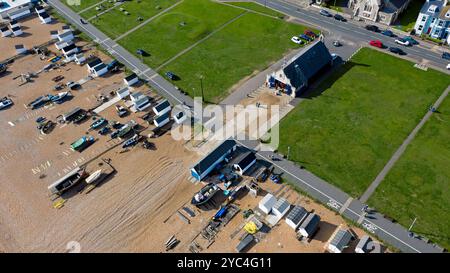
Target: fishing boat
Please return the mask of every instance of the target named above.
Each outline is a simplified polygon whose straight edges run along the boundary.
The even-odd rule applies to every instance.
[[[198,192],[194,195],[191,201],[192,206],[193,205],[200,206],[207,203],[220,189],[216,184],[210,183],[204,187]]]
[[[60,195],[62,194],[77,184],[86,176],[85,169],[83,168],[76,168],[65,176],[49,186],[48,187],[48,188],[52,194],[56,194]]]
[[[87,117],[87,113],[84,111],[81,112],[81,113],[74,117],[76,118],[73,119],[73,123],[77,124],[79,123]]]
[[[100,169],[96,171],[87,177],[85,180],[87,184],[91,184],[97,181],[102,175],[102,169]]]
[[[53,96],[51,95],[43,95],[45,96],[41,96],[36,99],[28,104],[27,107],[33,109],[34,109],[38,108],[42,106],[49,101],[50,101]]]
[[[51,101],[56,103],[59,104],[63,103],[65,99],[66,99],[71,96],[71,93],[69,92],[61,92],[56,95],[52,96]]]
[[[90,136],[84,136],[79,139],[71,144],[71,148],[75,151],[81,152],[82,151],[89,146],[95,141],[94,137]]]
[[[139,140],[139,135],[135,134],[137,135],[135,135],[131,138],[124,142],[124,145],[123,143],[122,148],[127,148],[133,146],[137,144]]]
[[[136,123],[134,120],[132,120],[130,121],[124,125],[118,130],[117,137],[121,138],[128,134],[131,130],[135,127]]]
[[[6,73],[7,66],[4,64],[0,63],[0,74],[4,73],[5,71]]]
[[[92,129],[96,129],[100,127],[108,121],[104,118],[101,118],[97,120],[91,124],[90,128]]]

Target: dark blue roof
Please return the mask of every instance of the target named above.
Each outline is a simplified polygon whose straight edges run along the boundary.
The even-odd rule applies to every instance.
[[[290,81],[294,89],[300,89],[304,87],[308,84],[308,80],[315,76],[319,71],[327,65],[331,63],[332,57],[327,48],[321,40],[310,45],[302,50],[301,52],[291,59],[291,62],[282,70],[286,76]]]
[[[125,78],[126,81],[129,81],[135,78],[137,78],[137,75],[134,73],[126,77]]]
[[[159,112],[169,107],[170,107],[170,103],[166,100],[165,100],[161,102],[155,106],[155,109]]]
[[[155,120],[158,124],[165,120],[169,118],[169,113],[166,113],[162,115],[155,118]]]
[[[316,214],[312,213],[307,216],[307,217],[303,222],[300,227],[304,229],[310,236],[316,230],[319,224],[320,220],[320,216],[319,216]]]
[[[255,153],[251,151],[247,151],[238,155],[233,161],[233,164],[237,164],[238,165],[243,169],[246,167],[256,159]]]
[[[227,139],[198,163],[193,167],[197,173],[201,176],[203,172],[207,170],[213,164],[218,160],[226,153],[228,152],[236,146],[236,142],[235,141],[231,139]]]
[[[69,51],[77,47],[76,46],[75,44],[70,44],[72,45],[69,45],[63,48],[62,50],[65,52]]]
[[[92,68],[101,63],[102,63],[101,59],[97,58],[95,58],[95,59],[88,63],[88,65],[91,69]]]

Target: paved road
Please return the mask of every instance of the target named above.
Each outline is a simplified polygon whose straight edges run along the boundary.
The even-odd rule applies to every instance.
[[[432,111],[428,111],[418,124],[408,136],[402,144],[393,155],[387,163],[382,170],[364,193],[359,199],[362,202],[367,202],[367,201],[379,185],[384,179],[387,174],[404,152],[409,144],[415,137],[419,131],[429,119],[433,113]],[[436,110],[447,96],[450,88],[447,88],[433,105]]]
[[[445,69],[449,61],[445,60],[441,58],[442,48],[438,47],[435,48],[427,43],[422,43],[418,46],[409,47],[405,47],[395,44],[394,39],[378,33],[371,32],[365,29],[362,23],[351,20],[347,22],[340,22],[331,17],[331,18],[326,17],[319,14],[319,10],[311,7],[306,9],[284,1],[282,0],[253,0],[263,5],[266,3],[268,7],[277,10],[290,16],[296,17],[300,20],[317,27],[325,30],[335,37],[343,37],[344,41],[347,37],[352,41],[367,45],[370,40],[378,39],[388,46],[392,46],[401,47],[406,52],[408,57],[418,62],[423,62],[429,64],[438,68]]]
[[[442,251],[439,247],[429,244],[424,241],[417,238],[410,237],[408,231],[401,225],[392,223],[391,221],[383,217],[383,215],[374,211],[368,214],[362,213],[365,206],[361,201],[353,199],[347,194],[334,186],[316,176],[308,171],[289,161],[284,159],[280,155],[267,151],[258,151],[259,142],[255,141],[236,141],[240,144],[256,151],[259,158],[272,163],[276,167],[276,171],[282,173],[283,176],[316,199],[347,218],[362,225],[365,229],[374,234],[379,238],[404,252],[411,253],[437,253]],[[272,154],[275,156],[273,160],[271,158]]]
[[[134,72],[142,79],[147,81],[154,89],[165,97],[174,104],[181,104],[184,102],[189,106],[193,106],[193,100],[188,96],[184,95],[175,88],[176,87],[166,80],[146,65],[140,60],[104,34],[95,27],[89,23],[84,25],[80,21],[81,17],[58,0],[48,0],[47,2],[52,6],[64,17],[106,50],[119,61],[125,65]]]

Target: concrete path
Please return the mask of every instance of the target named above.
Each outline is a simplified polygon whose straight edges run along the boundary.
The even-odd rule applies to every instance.
[[[96,3],[82,10],[77,12],[79,14],[80,14],[97,6],[109,0],[103,0],[103,1]]]
[[[384,167],[364,193],[359,199],[362,202],[366,202],[374,192],[379,185],[384,179],[388,173],[405,151],[407,147],[415,137],[419,131],[429,119],[434,112],[428,111],[418,124],[408,136],[402,144],[393,155]],[[448,87],[441,95],[433,105],[436,110],[449,93],[450,87]]]

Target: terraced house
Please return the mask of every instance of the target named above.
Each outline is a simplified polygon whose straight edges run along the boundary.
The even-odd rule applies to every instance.
[[[348,4],[348,8],[352,10],[354,17],[358,17],[362,19],[385,24],[390,25],[394,23],[397,19],[400,14],[406,9],[409,4],[411,0],[349,0]]]
[[[427,35],[431,37],[431,38],[445,40],[448,44],[450,41],[449,33],[450,29],[450,6],[447,6],[447,0],[431,1],[427,0],[424,4],[419,14],[414,28],[417,35]]]

